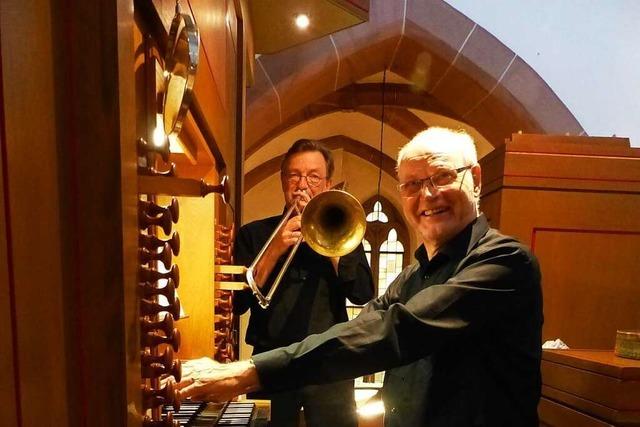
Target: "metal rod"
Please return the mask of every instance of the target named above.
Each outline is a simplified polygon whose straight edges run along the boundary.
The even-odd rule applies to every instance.
[[[284,215],[282,219],[252,263],[246,271],[245,275],[248,284],[252,292],[257,299],[260,306],[265,309],[269,306],[271,299],[302,240],[302,236],[298,239],[288,256],[284,264],[265,298],[264,294],[261,291],[254,277],[254,271],[256,266],[277,234],[289,219],[294,208],[299,215],[300,213],[297,207],[297,203],[298,199],[295,199],[290,207]]]

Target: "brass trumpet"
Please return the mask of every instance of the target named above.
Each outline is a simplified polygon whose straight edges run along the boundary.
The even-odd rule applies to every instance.
[[[248,285],[257,299],[260,306],[265,309],[268,307],[277,288],[300,244],[304,240],[315,252],[328,257],[338,257],[349,253],[355,249],[364,236],[366,229],[366,221],[363,207],[353,195],[341,190],[328,190],[312,198],[303,210],[301,218],[301,236],[294,245],[286,259],[267,295],[263,295],[254,279],[254,269],[277,234],[289,219],[295,209],[299,213],[295,200],[286,213],[245,274]]]

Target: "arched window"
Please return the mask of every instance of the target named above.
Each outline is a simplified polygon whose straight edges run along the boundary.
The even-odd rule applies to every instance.
[[[410,261],[410,256],[406,253],[409,246],[409,240],[408,231],[403,218],[396,208],[386,198],[374,196],[362,205],[366,213],[367,227],[363,244],[367,259],[372,269],[377,292],[377,296],[384,294],[388,286]],[[356,317],[362,307],[354,305],[347,301],[349,319]]]
[[[379,253],[378,274],[378,295],[382,295],[387,290],[388,286],[402,270],[405,250],[404,249],[404,245],[398,240],[396,228],[392,228],[389,232],[386,240],[381,244]]]
[[[403,218],[394,206],[386,198],[374,196],[362,205],[366,213],[367,229],[363,240],[363,244],[367,259],[372,269],[375,284],[377,291],[377,296],[384,294],[390,284],[410,261],[410,256],[407,252],[409,245],[409,238],[408,231]],[[383,383],[384,372],[380,372],[356,379],[356,389],[362,386],[369,387],[371,383]],[[361,310],[361,306],[352,305],[347,299],[347,307],[349,318],[354,318]]]
[[[387,223],[388,219],[387,215],[382,211],[382,205],[380,201],[376,201],[373,206],[373,210],[366,216],[366,222],[376,222]]]

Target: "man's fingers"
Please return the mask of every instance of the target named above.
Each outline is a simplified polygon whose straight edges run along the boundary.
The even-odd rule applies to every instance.
[[[290,218],[285,228],[289,230],[295,230],[300,229],[301,225],[301,215],[297,215]]]
[[[186,398],[193,397],[199,394],[203,394],[202,387],[202,385],[192,381],[191,383],[182,387],[179,386],[180,392],[182,398]]]
[[[301,229],[301,220],[299,215],[298,215],[291,218],[287,223],[282,231],[281,236],[282,242],[288,246],[294,245],[301,236],[300,227]]]
[[[211,402],[225,402],[231,399],[231,397],[226,398],[223,396],[212,393],[210,389],[212,388],[213,383],[205,382],[194,381],[189,384],[184,386],[180,390],[181,397],[184,399],[190,398],[194,400],[199,400]]]
[[[303,189],[299,189],[294,191],[294,197],[301,199],[309,200],[310,198],[310,196],[308,190]]]
[[[309,195],[307,191],[301,190],[293,194],[297,197],[297,204],[298,208],[301,212],[304,208],[310,200],[311,198],[310,193]]]
[[[177,382],[176,384],[178,389],[181,390],[193,384],[194,384],[195,380],[194,378],[185,378],[183,377],[180,382]]]
[[[306,200],[300,199],[298,202],[298,209],[302,212],[308,203],[308,200]]]
[[[210,394],[210,389],[214,383],[209,381],[190,380],[187,384],[180,389],[181,396],[184,398],[194,398],[206,396]]]

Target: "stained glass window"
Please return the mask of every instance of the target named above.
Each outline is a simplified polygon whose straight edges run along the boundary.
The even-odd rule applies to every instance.
[[[375,284],[377,288],[377,296],[383,295],[389,285],[408,263],[408,259],[405,258],[405,248],[409,247],[409,241],[407,228],[398,210],[385,198],[376,196],[377,197],[364,203],[367,223],[367,229],[363,243],[367,259],[372,269]],[[382,384],[384,376],[383,372],[356,378],[356,387],[371,387],[371,383]],[[356,306],[347,301],[347,309],[350,320],[355,317],[362,311],[361,306]]]
[[[362,242],[367,260],[372,270],[377,289],[377,296],[383,295],[389,285],[402,270],[405,264],[405,246],[399,237],[397,226],[404,230],[403,237],[407,235],[405,227],[398,212],[392,208],[388,210],[384,206],[391,206],[387,200],[381,199],[369,203],[369,211],[366,217],[368,223],[366,237]],[[361,307],[354,305],[347,300],[347,310],[350,319],[354,318],[361,311]]]
[[[383,212],[382,211],[382,204],[378,201],[376,201],[373,207],[373,211],[369,213],[366,217],[366,221],[369,222],[375,222],[377,221],[383,223],[387,223],[388,219],[387,215]]]
[[[404,246],[397,239],[397,232],[393,227],[387,235],[387,239],[380,245],[378,272],[378,294],[380,295],[384,294],[390,284],[402,270],[403,266]]]

